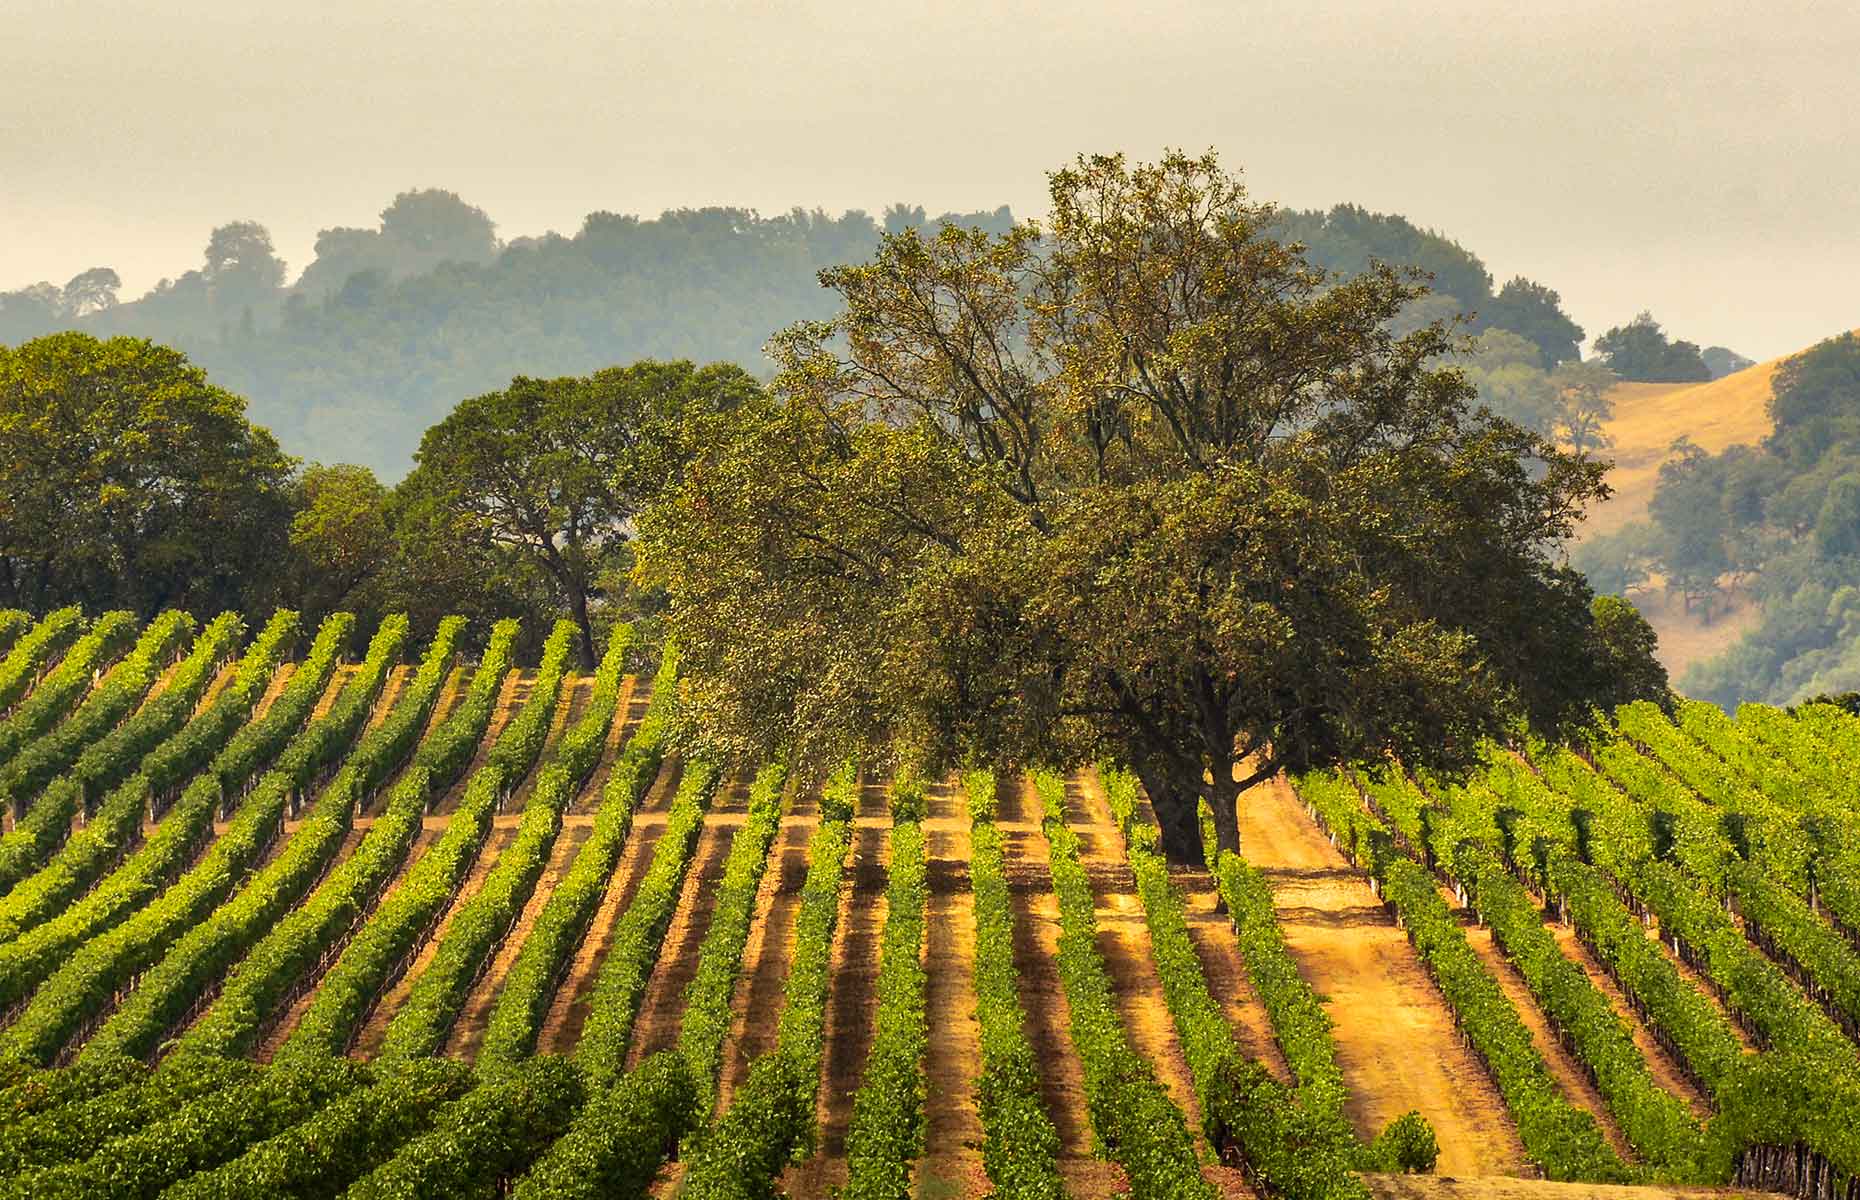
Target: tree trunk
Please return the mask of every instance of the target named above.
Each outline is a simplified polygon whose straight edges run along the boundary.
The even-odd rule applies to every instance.
[[[573,617],[580,629],[580,663],[582,671],[593,672],[598,665],[585,588],[577,582],[570,583],[569,592]]]
[[[1237,810],[1241,789],[1234,775],[1234,767],[1229,762],[1212,772],[1212,780],[1207,784],[1209,805],[1212,811],[1218,851],[1238,854],[1240,850]]]
[[[1191,781],[1173,779],[1168,773],[1140,765],[1135,770],[1149,798],[1160,829],[1160,846],[1165,858],[1172,863],[1204,867],[1207,863],[1201,837],[1198,807],[1200,792]]]

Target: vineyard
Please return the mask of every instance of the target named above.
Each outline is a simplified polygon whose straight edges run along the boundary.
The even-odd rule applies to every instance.
[[[0,1197],[965,1197],[1665,1197],[1737,1190],[1860,1198],[1860,719],[1834,707],[1623,706],[1592,745],[1492,744],[1477,775],[1453,782],[1390,766],[1274,779],[1241,797],[1241,846],[1200,869],[1164,861],[1151,808],[1133,776],[1111,762],[1075,772],[844,767],[816,781],[782,763],[720,764],[678,754],[677,657],[616,628],[594,673],[574,671],[577,626],[560,623],[533,667],[516,665],[516,622],[474,632],[456,617],[417,637],[403,617],[363,631],[344,613],[306,629],[290,611],[256,622],[62,612],[0,618]]]

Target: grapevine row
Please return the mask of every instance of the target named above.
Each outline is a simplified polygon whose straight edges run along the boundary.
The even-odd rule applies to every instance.
[[[303,903],[270,928],[257,924],[241,931],[242,937],[264,934],[226,977],[219,996],[178,1042],[180,1050],[220,1054],[247,1054],[292,998],[299,983],[368,910],[381,887],[398,870],[420,828],[429,799],[467,765],[473,744],[482,736],[508,666],[517,631],[514,620],[497,624],[465,702],[432,732],[429,742],[415,751],[415,743],[425,726],[449,663],[429,657],[413,687],[418,707],[403,706],[367,736],[343,765],[331,790],[351,779],[356,803],[344,811],[345,823],[412,753],[413,761],[390,792],[385,807],[353,853],[312,890]]]
[[[1070,1034],[1082,1066],[1088,1111],[1093,1128],[1111,1156],[1123,1166],[1135,1200],[1166,1197],[1213,1197],[1213,1189],[1200,1175],[1194,1142],[1182,1112],[1156,1078],[1151,1064],[1134,1049],[1122,1024],[1109,975],[1096,946],[1097,929],[1091,885],[1080,858],[1078,839],[1065,820],[1065,782],[1059,775],[1042,772],[1033,780],[1046,813],[1043,827],[1051,852],[1051,876],[1060,911],[1058,969],[1070,1011]],[[1191,1054],[1190,1043],[1206,1029],[1188,1012],[1192,1032],[1183,1045]],[[1164,976],[1165,991],[1183,981],[1180,976]],[[1179,990],[1170,1006],[1173,1014],[1187,998]]]
[[[852,842],[852,820],[858,800],[858,774],[850,765],[835,773],[822,792],[819,823],[808,845],[809,867],[802,891],[776,1047],[756,1060],[729,1108],[700,1140],[686,1176],[685,1194],[695,1200],[734,1200],[765,1196],[784,1165],[812,1147],[833,942],[838,922],[842,876]]]
[[[233,822],[199,862],[156,899],[153,879],[137,889],[148,903],[118,925],[113,912],[98,911],[87,942],[53,974],[0,1045],[35,1061],[46,1062],[85,1025],[102,1017],[138,973],[156,965],[164,978],[184,969],[186,960],[165,955],[176,940],[209,916],[277,835],[291,787],[318,766],[317,758],[299,752],[301,746],[325,743],[312,735],[321,726],[339,725],[357,728],[405,641],[405,621],[386,621],[374,640],[366,666],[354,677],[335,706],[283,749],[278,770],[242,804]],[[160,849],[180,846],[209,830],[225,784],[237,781],[215,767],[190,784],[179,804],[131,865]],[[278,703],[313,704],[334,664],[330,661],[298,671]],[[112,907],[95,902],[125,890],[126,867],[76,909]],[[51,951],[52,939],[40,935],[69,921],[70,914],[35,930],[18,944],[36,943],[42,954]],[[164,994],[156,980],[145,980],[137,1008],[154,1009]]]

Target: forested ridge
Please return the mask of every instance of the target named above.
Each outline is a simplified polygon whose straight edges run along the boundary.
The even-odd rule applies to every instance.
[[[378,228],[326,228],[317,239],[314,259],[293,277],[262,224],[238,220],[213,230],[200,265],[163,280],[139,299],[119,298],[120,280],[107,266],[84,270],[63,285],[42,282],[0,293],[0,345],[63,329],[145,337],[183,350],[222,386],[249,399],[251,419],[273,431],[286,451],[308,461],[359,463],[391,483],[406,472],[421,435],[464,397],[502,386],[515,376],[570,376],[641,358],[733,362],[764,378],[771,368],[762,345],[780,326],[830,315],[831,299],[815,279],[821,269],[870,257],[884,232],[952,224],[1002,233],[1015,221],[1008,209],[930,216],[922,206],[893,205],[881,214],[798,209],[771,216],[732,206],[674,210],[650,218],[595,211],[574,234],[500,239],[491,217],[448,191],[404,192],[382,212]],[[1467,314],[1465,332],[1508,331],[1485,346],[1481,392],[1500,410],[1550,432],[1564,382],[1549,386],[1550,369],[1576,361],[1584,334],[1549,286],[1519,277],[1498,286],[1479,256],[1446,235],[1347,203],[1325,211],[1280,211],[1278,235],[1306,244],[1311,262],[1347,278],[1380,261],[1425,271],[1434,291],[1403,315],[1406,325]]]

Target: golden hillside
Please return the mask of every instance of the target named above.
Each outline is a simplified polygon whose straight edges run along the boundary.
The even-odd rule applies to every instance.
[[[1778,358],[1705,383],[1620,383],[1612,391],[1616,416],[1604,427],[1615,443],[1608,452],[1615,464],[1608,479],[1616,495],[1592,512],[1583,529],[1583,535],[1611,532],[1645,515],[1654,490],[1658,471],[1674,441],[1683,435],[1713,454],[1735,444],[1757,442],[1771,431],[1767,408],[1773,374],[1785,358]]]

